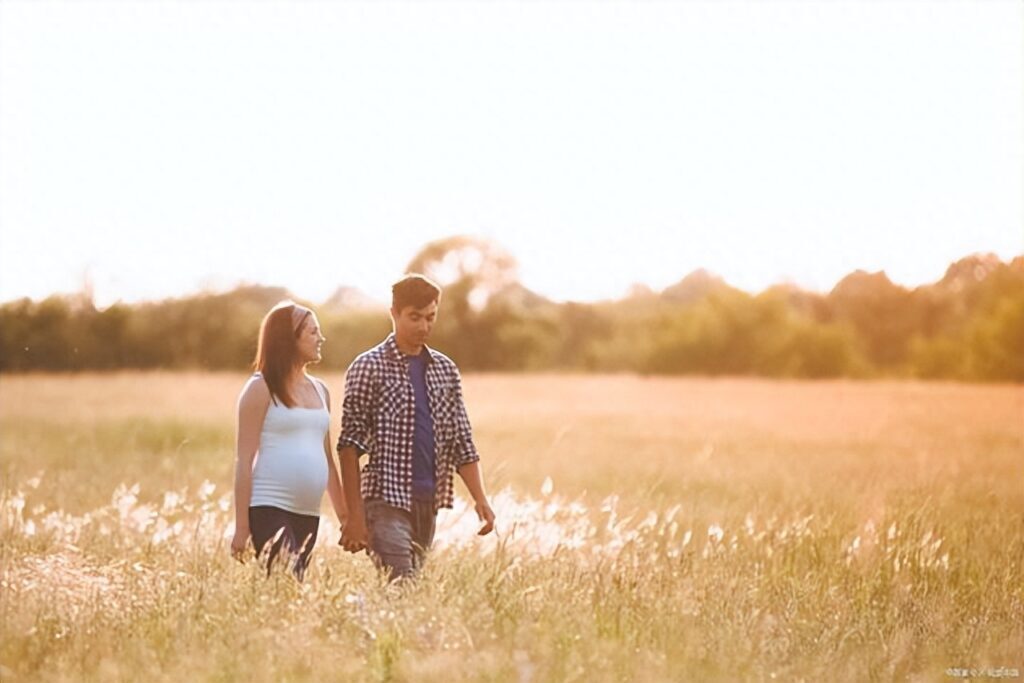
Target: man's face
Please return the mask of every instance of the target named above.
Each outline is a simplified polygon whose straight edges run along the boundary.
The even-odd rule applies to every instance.
[[[427,342],[436,319],[438,306],[436,300],[422,308],[416,308],[412,306],[406,306],[400,312],[392,307],[391,312],[395,327],[395,334],[397,341],[400,346],[415,348],[421,347]]]

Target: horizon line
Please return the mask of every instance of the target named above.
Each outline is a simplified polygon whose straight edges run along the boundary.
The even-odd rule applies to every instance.
[[[827,296],[845,279],[860,272],[870,276],[883,275],[893,285],[909,291],[938,284],[953,265],[972,258],[988,259],[993,258],[1003,265],[1010,266],[1018,260],[1024,260],[1024,249],[1005,259],[993,251],[975,251],[950,262],[939,279],[913,284],[894,281],[884,269],[874,270],[856,268],[839,277],[832,286],[826,289],[804,286],[792,279],[784,279],[771,283],[756,291],[732,284],[726,277],[705,267],[694,268],[669,285],[659,289],[642,282],[631,283],[618,297],[586,299],[578,298],[555,298],[530,287],[518,278],[515,283],[554,304],[596,304],[620,301],[630,297],[630,289],[645,288],[657,296],[696,274],[704,274],[733,289],[755,296],[776,288],[790,286],[806,293]],[[323,299],[317,300],[294,291],[288,285],[249,281],[243,279],[235,280],[231,285],[202,284],[203,281],[215,279],[213,275],[204,276],[197,287],[175,294],[158,297],[142,297],[134,299],[119,297],[101,304],[97,304],[91,279],[86,272],[83,283],[77,291],[53,291],[41,297],[23,295],[0,300],[0,307],[27,299],[35,304],[54,297],[69,299],[83,297],[89,300],[96,309],[103,310],[119,304],[130,306],[152,304],[201,296],[214,296],[226,294],[246,287],[277,288],[283,289],[289,296],[322,305],[343,289],[351,290],[368,299],[366,308],[380,307],[386,309],[388,303],[370,294],[363,288],[353,284],[340,283]]]

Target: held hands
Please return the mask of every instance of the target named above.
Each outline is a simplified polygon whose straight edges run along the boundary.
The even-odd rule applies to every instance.
[[[488,502],[485,499],[475,505],[475,510],[482,524],[480,529],[477,534],[482,536],[490,533],[494,530],[495,515]]]
[[[347,552],[355,553],[364,550],[368,547],[368,536],[364,515],[351,515],[347,522],[343,522],[342,533],[339,543]]]

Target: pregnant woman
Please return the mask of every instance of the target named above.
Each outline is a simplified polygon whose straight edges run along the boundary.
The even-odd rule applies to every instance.
[[[309,309],[288,301],[277,304],[263,319],[259,333],[254,375],[248,380],[239,397],[235,478],[235,531],[231,546],[232,556],[243,562],[250,536],[257,555],[266,562],[268,574],[275,560],[283,555],[291,564],[295,576],[302,581],[317,535],[321,500],[326,487],[340,524],[344,524],[347,514],[346,503],[329,444],[330,400],[326,384],[306,373],[306,365],[321,360],[321,345],[325,341],[315,314]]]

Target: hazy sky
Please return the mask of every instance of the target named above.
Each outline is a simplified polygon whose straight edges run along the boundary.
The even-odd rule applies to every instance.
[[[635,281],[662,288],[700,266],[752,291],[782,280],[825,291],[852,269],[886,270],[896,282],[912,285],[938,279],[951,261],[974,251],[993,251],[1005,259],[1024,252],[1024,3],[1016,1],[800,2],[337,3],[321,2],[53,2],[3,0],[0,4],[0,300],[79,289],[87,274],[101,303],[176,295],[248,281],[286,286],[299,296],[321,301],[339,284],[355,285],[383,301],[389,284],[424,242],[460,232],[493,238],[518,257],[523,284],[555,299],[619,297]]]

